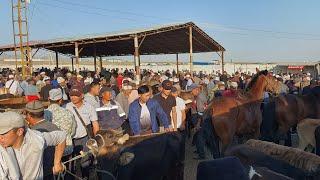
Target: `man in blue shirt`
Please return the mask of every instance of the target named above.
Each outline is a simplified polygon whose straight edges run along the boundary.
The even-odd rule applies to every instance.
[[[130,126],[134,135],[137,135],[153,133],[159,132],[159,128],[156,117],[161,121],[164,126],[165,130],[165,131],[169,131],[169,121],[167,116],[157,101],[153,99],[150,99],[151,95],[151,93],[149,87],[145,85],[144,85],[138,88],[138,90],[139,98],[132,102],[129,107],[129,116],[128,114],[129,122]]]

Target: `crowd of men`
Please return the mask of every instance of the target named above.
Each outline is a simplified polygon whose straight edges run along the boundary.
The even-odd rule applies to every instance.
[[[87,151],[86,143],[89,138],[97,134],[99,130],[110,128],[115,130],[124,131],[132,135],[141,135],[159,132],[176,131],[184,132],[187,124],[186,119],[190,118],[190,123],[197,131],[201,126],[201,117],[211,99],[220,96],[236,96],[240,89],[244,90],[254,74],[236,72],[231,75],[225,73],[214,72],[207,74],[202,72],[191,74],[187,72],[176,73],[175,71],[155,72],[151,70],[142,70],[141,81],[134,80],[135,75],[133,70],[115,69],[108,70],[104,69],[100,72],[81,71],[78,73],[72,72],[67,69],[53,69],[42,68],[35,70],[32,75],[22,78],[16,71],[8,69],[2,69],[0,77],[0,87],[7,90],[5,95],[25,96],[27,103],[23,115],[13,112],[5,112],[0,115],[0,175],[1,179],[53,179],[53,173],[57,173],[63,170],[62,162],[79,155],[80,151]],[[310,93],[311,89],[319,84],[317,77],[311,77],[310,73],[290,74],[286,73],[276,74],[270,73],[282,82],[281,93],[305,94]],[[81,166],[81,162],[68,165],[69,170],[82,177],[88,177],[90,173],[90,166]],[[194,141],[197,146],[197,158],[202,160],[205,156],[201,142]],[[193,96],[192,100],[186,101],[179,97],[181,92],[186,92]],[[50,101],[49,107],[44,107],[42,101]]]

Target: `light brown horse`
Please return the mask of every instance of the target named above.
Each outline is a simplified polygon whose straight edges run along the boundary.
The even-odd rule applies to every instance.
[[[248,86],[250,89],[246,92],[236,97],[226,97],[214,98],[209,105],[205,113],[204,117],[204,121],[208,121],[209,118],[214,128],[210,130],[214,132],[213,136],[215,145],[211,146],[211,149],[213,153],[219,150],[222,154],[227,147],[231,144],[235,136],[242,137],[258,138],[260,134],[260,126],[262,121],[262,117],[260,108],[264,93],[267,91],[277,93],[280,91],[280,83],[273,77],[268,75],[268,71],[259,71],[249,84]],[[218,149],[218,143],[221,143],[221,147]],[[208,124],[206,124],[204,128],[208,128]],[[214,156],[218,155],[218,154],[214,154]]]

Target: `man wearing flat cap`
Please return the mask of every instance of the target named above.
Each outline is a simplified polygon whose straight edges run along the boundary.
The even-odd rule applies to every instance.
[[[26,120],[28,124],[30,129],[35,130],[42,132],[46,132],[59,131],[60,129],[55,125],[44,118],[44,108],[43,103],[37,100],[27,103],[25,108],[26,114]],[[45,159],[44,164],[43,162],[44,174],[44,178],[47,179],[53,178],[51,169],[52,169],[54,161],[54,156],[53,156],[55,149],[54,147],[50,146],[45,149],[43,159]]]
[[[112,129],[121,131],[122,129],[122,125],[125,119],[126,115],[122,108],[118,102],[114,100],[112,100],[112,89],[106,86],[101,88],[100,93],[100,97],[102,98],[100,102],[100,107],[96,109],[98,116],[98,120],[99,124],[102,129],[106,129],[110,128]]]
[[[6,112],[0,114],[0,143],[3,149],[4,148],[11,158],[17,162],[21,179],[43,179],[43,163],[45,160],[43,156],[45,148],[49,146],[56,146],[55,149],[54,158],[53,175],[63,171],[63,167],[61,161],[65,146],[65,141],[66,135],[63,131],[41,132],[29,129],[25,124],[24,118],[19,114],[15,112]],[[15,172],[16,170],[12,169],[8,169],[9,172]],[[10,165],[6,166],[9,168],[13,168],[14,166]]]

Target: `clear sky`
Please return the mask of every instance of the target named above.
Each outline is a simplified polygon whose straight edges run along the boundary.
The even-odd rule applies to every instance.
[[[193,21],[227,49],[226,59],[236,61],[256,61],[260,62],[267,61],[320,61],[320,0],[222,0],[218,1],[214,0],[120,0],[79,0],[75,1],[67,0],[32,0],[29,8],[30,40],[43,40],[61,37],[66,37],[108,32],[145,27],[149,27],[154,25]],[[0,45],[12,43],[11,0],[0,0]],[[212,58],[211,54],[197,55],[198,59]]]

